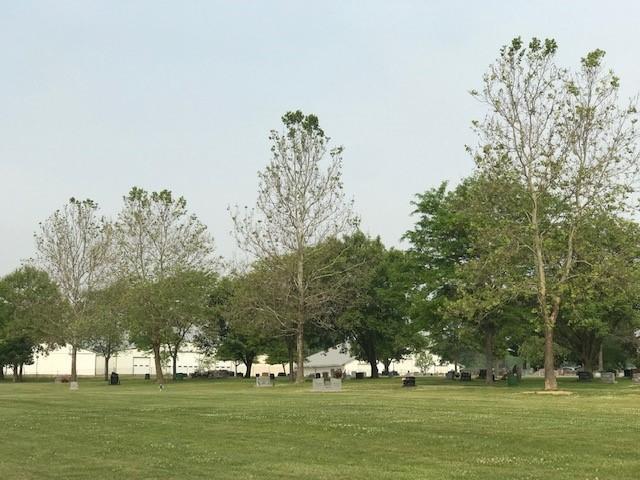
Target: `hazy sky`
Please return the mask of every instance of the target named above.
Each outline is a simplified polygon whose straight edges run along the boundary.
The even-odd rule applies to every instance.
[[[472,171],[472,163],[463,148],[473,141],[469,123],[484,110],[468,95],[502,45],[516,35],[557,38],[560,62],[574,67],[585,52],[599,47],[607,51],[607,62],[621,77],[625,95],[640,90],[638,42],[639,2],[537,1],[443,1],[225,2],[203,1],[177,2],[144,1],[0,2],[0,276],[34,253],[33,233],[38,223],[72,196],[97,200],[106,216],[117,213],[123,195],[134,185],[150,189],[168,188],[186,197],[192,210],[210,227],[220,255],[231,256],[235,250],[227,204],[254,204],[258,172],[269,160],[268,130],[279,126],[282,113],[293,108],[315,113],[335,143],[344,145],[344,178],[346,191],[354,198],[365,230],[393,246],[411,225],[411,196],[446,180],[455,182]]]

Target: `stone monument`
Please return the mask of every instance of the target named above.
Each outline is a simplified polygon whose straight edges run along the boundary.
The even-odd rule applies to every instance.
[[[342,380],[338,378],[314,378],[312,392],[337,392],[341,391]]]
[[[615,373],[611,372],[602,372],[601,375],[601,381],[602,383],[611,384],[616,384]]]

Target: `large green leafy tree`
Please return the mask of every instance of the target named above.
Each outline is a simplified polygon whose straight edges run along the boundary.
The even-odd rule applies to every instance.
[[[500,203],[487,195],[496,189],[494,184],[488,191],[486,179],[479,177],[465,180],[455,190],[447,191],[445,184],[419,195],[415,204],[416,226],[404,236],[411,244],[409,255],[413,262],[413,314],[427,332],[432,350],[444,359],[458,364],[471,351],[484,351],[487,371],[491,371],[495,355],[504,353],[517,331],[519,337],[526,332],[529,319],[527,314],[529,297],[517,288],[517,279],[527,274],[527,267],[517,255],[519,250],[497,236],[490,245],[478,241],[476,232],[481,229],[486,231],[499,229],[503,221]],[[487,375],[487,382],[492,382],[492,375]]]
[[[11,273],[0,280],[0,371],[4,365],[11,365],[15,380],[21,380],[23,365],[32,363],[35,352],[64,342],[63,320],[66,315],[65,304],[56,285],[45,272],[29,266],[25,266]]]
[[[211,309],[211,314],[206,322],[202,323],[196,337],[196,342],[203,351],[214,356],[220,360],[227,361],[240,362],[245,365],[247,377],[251,375],[252,366],[257,356],[267,349],[268,341],[264,334],[265,330],[264,322],[256,321],[254,316],[261,313],[256,309],[255,294],[256,278],[250,273],[229,276],[223,278],[209,296],[209,305]]]
[[[637,240],[640,234],[640,228],[637,223],[607,214],[593,216],[591,221],[582,226],[575,250],[577,276],[568,281],[567,298],[560,313],[557,326],[558,343],[571,351],[573,358],[587,370],[591,371],[598,367],[603,368],[602,359],[603,343],[611,350],[622,352],[632,344],[636,332],[640,327],[640,317],[638,309],[640,294],[640,271],[638,264],[640,249]]]
[[[126,300],[128,293],[128,283],[123,281],[117,281],[105,288],[91,292],[87,296],[87,312],[89,328],[86,344],[88,349],[104,357],[104,379],[109,380],[109,365],[112,357],[129,346],[127,309]]]
[[[167,352],[172,361],[173,375],[177,373],[177,359],[180,349],[188,335],[194,333],[197,326],[206,322],[210,314],[209,307],[209,293],[215,285],[215,275],[206,272],[196,271],[184,271],[173,273],[151,282],[138,282],[131,287],[127,296],[127,315],[131,319],[129,323],[130,339],[139,348],[152,350],[156,356],[156,368],[160,368],[157,378],[162,382],[162,353]]]
[[[370,364],[372,377],[378,378],[378,362],[383,362],[386,374],[392,361],[402,359],[413,350],[418,349],[423,339],[415,323],[412,322],[408,314],[409,301],[406,294],[408,282],[406,255],[400,251],[386,249],[379,238],[372,239],[359,232],[342,240],[346,245],[344,263],[340,267],[345,273],[347,280],[344,285],[343,304],[338,306],[337,328],[341,331],[350,345],[351,353]]]
[[[473,348],[474,334],[459,316],[449,314],[447,306],[459,296],[456,278],[456,267],[470,259],[469,221],[460,211],[458,198],[465,195],[465,186],[461,185],[454,191],[447,190],[445,182],[438,187],[419,194],[413,204],[415,208],[413,213],[417,218],[414,228],[406,233],[404,238],[410,242],[409,253],[413,266],[412,272],[413,280],[412,288],[408,290],[412,303],[412,316],[421,323],[429,338],[431,350],[444,360],[452,362],[457,367],[466,351]]]

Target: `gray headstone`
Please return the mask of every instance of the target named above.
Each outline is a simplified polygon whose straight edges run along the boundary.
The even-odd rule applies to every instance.
[[[317,392],[337,392],[341,391],[342,381],[341,379],[331,378],[326,379],[324,378],[314,378],[312,391]]]
[[[256,386],[259,387],[271,387],[273,386],[273,382],[269,376],[262,376],[260,377],[256,377]]]
[[[71,390],[77,390],[79,389],[79,385],[77,381],[75,382],[73,381],[69,383],[70,389]]]
[[[636,385],[640,385],[640,372],[638,373],[634,373],[632,379],[632,383]]]
[[[602,372],[601,377],[601,382],[604,383],[608,384],[612,384],[616,383],[615,376],[615,374],[611,372]]]

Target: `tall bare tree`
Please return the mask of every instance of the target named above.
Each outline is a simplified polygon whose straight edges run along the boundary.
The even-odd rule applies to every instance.
[[[266,263],[274,272],[279,271],[277,278],[291,280],[293,287],[292,300],[294,305],[292,318],[283,319],[280,314],[280,321],[289,321],[295,332],[297,356],[297,382],[304,382],[304,352],[305,326],[317,317],[317,309],[331,297],[327,288],[315,288],[322,282],[325,287],[330,284],[325,279],[337,273],[331,268],[332,258],[317,259],[326,255],[322,246],[326,240],[352,230],[358,222],[352,210],[352,203],[345,200],[341,174],[343,147],[329,148],[330,140],[321,129],[316,115],[305,115],[300,111],[286,113],[282,118],[284,128],[282,132],[272,130],[270,136],[272,157],[265,170],[259,173],[259,193],[255,208],[233,213],[236,237],[241,247]],[[291,305],[282,305],[283,311],[289,311]],[[323,165],[327,152],[329,157],[327,164]]]
[[[553,334],[569,280],[579,274],[575,247],[580,228],[597,211],[619,212],[625,208],[625,201],[633,186],[638,161],[635,102],[620,107],[619,96],[619,78],[602,66],[603,51],[595,50],[582,59],[580,68],[575,74],[555,64],[557,46],[555,40],[540,41],[534,37],[526,46],[519,37],[501,49],[500,55],[484,77],[482,91],[471,93],[488,106],[489,113],[483,122],[473,122],[479,137],[479,147],[475,155],[478,170],[490,179],[495,177],[497,185],[504,185],[505,180],[517,183],[522,189],[524,199],[504,196],[503,203],[511,203],[518,212],[514,221],[506,222],[502,233],[530,252],[532,275],[523,281],[531,281],[531,290],[536,292],[540,324],[545,340],[545,389],[557,389],[554,367]]]
[[[119,274],[130,281],[134,287],[131,299],[136,302],[133,318],[132,333],[149,344],[154,354],[157,383],[165,383],[162,368],[161,349],[173,332],[171,327],[178,314],[166,306],[167,295],[174,280],[183,272],[209,272],[214,265],[212,257],[213,241],[205,225],[200,222],[196,216],[188,212],[186,200],[182,197],[176,197],[168,190],[150,193],[134,186],[124,200],[124,205],[115,223],[115,240]],[[171,296],[172,302],[180,301],[179,297]]]
[[[110,266],[111,226],[105,218],[99,215],[97,203],[89,199],[81,200],[71,198],[63,208],[55,211],[50,217],[40,224],[40,229],[35,235],[37,251],[37,261],[58,285],[70,308],[67,320],[64,324],[63,339],[72,346],[71,365],[71,381],[77,381],[77,351],[87,339],[88,329],[87,306],[87,294],[106,285],[110,277]]]

